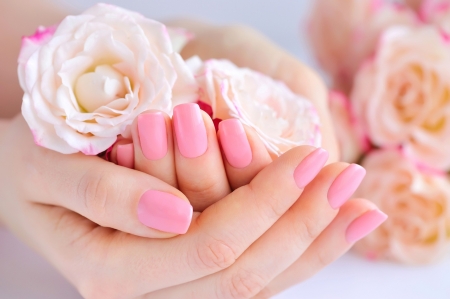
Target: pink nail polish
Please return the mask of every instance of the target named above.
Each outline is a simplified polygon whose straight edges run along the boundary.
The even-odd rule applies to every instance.
[[[388,217],[387,215],[382,212],[378,210],[372,210],[365,213],[359,217],[354,220],[348,227],[346,231],[346,239],[348,243],[354,243],[359,240],[366,236],[382,224]]]
[[[139,115],[138,120],[138,130],[140,143],[142,151],[145,157],[150,160],[158,160],[162,158],[166,155],[167,151],[167,137],[166,124],[164,116],[161,112],[153,112],[151,113],[146,113]]]
[[[117,161],[118,165],[126,167],[132,169],[134,168],[134,147],[132,143],[128,144],[121,144],[117,146]]]
[[[327,161],[329,156],[328,152],[322,148],[318,148],[311,153],[306,157],[303,160],[297,167],[294,172],[294,178],[297,185],[300,189],[304,188],[313,180],[323,167]]]
[[[194,158],[203,155],[207,149],[207,135],[205,126],[199,106],[193,103],[188,103],[179,105],[174,108],[173,119],[178,148],[183,156],[187,158]]]
[[[220,137],[220,141],[225,154],[226,158],[230,165],[236,168],[243,168],[247,166],[251,163],[252,159],[252,151],[242,124],[238,119],[229,119],[222,121],[219,125]]]
[[[328,199],[329,203],[333,209],[338,209],[349,199],[359,186],[363,179],[366,173],[365,169],[359,165],[355,164],[351,164],[339,174],[330,187],[328,194]]]
[[[191,205],[186,201],[171,194],[154,190],[147,190],[142,196],[138,205],[138,218],[140,222],[147,226],[161,231],[179,234],[183,234],[187,232],[192,219],[193,209]]]

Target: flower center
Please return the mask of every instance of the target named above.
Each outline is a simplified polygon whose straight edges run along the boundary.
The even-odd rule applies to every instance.
[[[93,112],[99,108],[108,104],[119,98],[124,98],[126,94],[126,87],[123,75],[112,67],[108,65],[100,65],[96,67],[94,72],[85,73],[78,78],[75,85],[75,94],[79,105],[87,112]]]

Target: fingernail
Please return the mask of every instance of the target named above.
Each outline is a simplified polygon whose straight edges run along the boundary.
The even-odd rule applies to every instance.
[[[379,210],[372,210],[365,213],[359,217],[354,220],[348,227],[346,231],[346,239],[348,243],[354,243],[359,240],[366,236],[382,224],[388,217],[387,215]]]
[[[187,201],[168,193],[152,190],[147,190],[142,196],[138,205],[138,218],[140,222],[147,226],[161,231],[179,234],[183,234],[187,232],[192,218],[193,210],[192,206]]]
[[[207,135],[205,126],[199,106],[193,103],[188,103],[179,105],[174,108],[173,119],[177,143],[180,153],[187,158],[194,158],[203,155],[207,149]]]
[[[362,181],[366,173],[365,169],[359,165],[355,164],[351,164],[339,174],[330,187],[328,194],[328,199],[329,203],[333,209],[337,209],[343,205],[357,189]]]
[[[243,168],[247,166],[251,163],[252,159],[252,153],[250,145],[247,138],[246,133],[242,124],[238,119],[230,119],[222,121],[219,125],[220,137],[220,141],[225,154],[226,158],[230,165],[236,168]]]
[[[164,116],[161,112],[154,112],[150,113],[146,113],[139,115],[138,120],[138,131],[141,148],[144,156],[149,160],[158,160],[162,158],[166,155],[167,151],[167,137],[166,124]]]
[[[134,147],[132,143],[128,144],[121,144],[117,146],[117,161],[118,165],[132,169],[134,168]]]
[[[318,148],[311,153],[306,157],[303,160],[297,167],[294,172],[294,178],[297,185],[300,189],[304,188],[313,180],[323,167],[327,161],[329,156],[328,152],[322,148]]]

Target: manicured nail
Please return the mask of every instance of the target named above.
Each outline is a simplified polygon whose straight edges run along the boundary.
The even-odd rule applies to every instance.
[[[128,144],[123,144],[117,145],[117,161],[118,165],[126,167],[132,169],[134,168],[134,147],[132,143]]]
[[[294,172],[294,178],[297,185],[301,190],[308,185],[316,176],[324,166],[328,159],[329,155],[327,151],[321,148],[318,148],[311,153],[306,157],[303,160],[297,167]]]
[[[173,119],[177,143],[180,153],[187,158],[194,158],[203,155],[207,149],[207,134],[201,111],[198,105],[193,103],[188,103],[179,105],[174,108]]]
[[[346,239],[348,243],[354,243],[359,240],[366,236],[382,224],[388,217],[387,215],[382,212],[378,210],[372,210],[365,213],[354,220],[348,227],[346,231]]]
[[[238,119],[230,119],[222,121],[219,125],[220,137],[220,141],[225,154],[226,158],[230,165],[236,168],[243,168],[247,166],[251,163],[252,159],[252,151],[249,143],[243,126]]]
[[[363,179],[366,173],[364,168],[356,164],[351,164],[339,174],[330,187],[328,194],[328,199],[329,203],[333,209],[338,209],[349,199],[359,186]]]
[[[168,193],[152,190],[147,190],[142,196],[138,205],[138,218],[140,222],[147,226],[161,231],[179,234],[183,234],[187,232],[192,218],[193,210],[192,206],[187,201]]]
[[[162,158],[166,155],[167,151],[167,137],[166,124],[164,116],[161,112],[153,112],[151,113],[146,113],[139,115],[138,120],[138,131],[140,143],[143,154],[147,159],[152,160],[158,160]]]

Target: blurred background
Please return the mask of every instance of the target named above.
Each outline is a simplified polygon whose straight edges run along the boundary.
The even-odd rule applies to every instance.
[[[345,256],[312,279],[281,294],[275,298],[315,298],[319,299],[362,298],[403,298],[416,299],[434,298],[438,299],[450,298],[450,259],[435,265],[416,267],[407,267],[388,262],[371,262],[351,253]],[[164,20],[182,16],[189,16],[220,24],[242,23],[261,31],[272,40],[310,66],[320,72],[309,47],[305,32],[307,21],[313,0],[265,0],[261,1],[239,0],[180,0],[150,1],[138,0],[134,1],[114,0],[109,3],[140,12],[153,19]],[[76,291],[45,261],[18,241],[10,234],[0,228],[0,298],[27,298],[64,299],[80,298]],[[63,5],[75,13],[80,12],[96,3],[94,0],[81,0],[75,1],[63,0],[55,1],[55,5]]]

